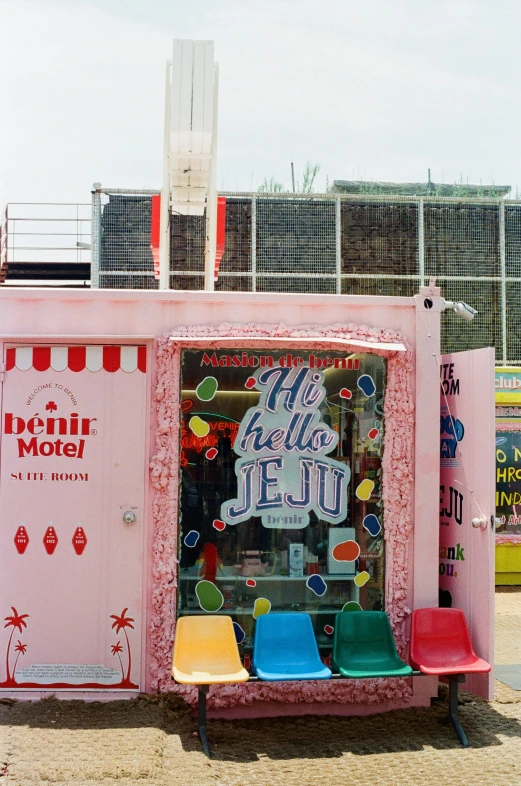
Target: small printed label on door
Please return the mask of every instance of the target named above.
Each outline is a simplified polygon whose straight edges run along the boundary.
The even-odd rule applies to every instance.
[[[121,674],[118,670],[107,667],[101,664],[34,664],[28,667],[16,670],[16,683],[35,683],[43,685],[62,683],[77,685],[88,683],[96,683],[104,685],[116,684],[121,681]]]

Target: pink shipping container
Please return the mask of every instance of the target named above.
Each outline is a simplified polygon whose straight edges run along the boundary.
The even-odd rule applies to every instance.
[[[142,691],[177,691],[194,703],[197,690],[173,684],[170,671],[176,620],[182,614],[227,613],[233,617],[244,663],[249,664],[255,617],[261,612],[292,609],[310,613],[323,660],[330,660],[335,614],[348,604],[366,609],[384,608],[389,615],[399,653],[407,659],[410,610],[444,601],[465,608],[479,656],[492,659],[494,464],[493,349],[459,354],[440,360],[439,339],[442,298],[434,286],[411,298],[154,291],[0,290],[1,387],[0,548],[0,695],[33,698],[51,691],[67,697],[110,698]],[[437,690],[435,678],[244,685],[211,689],[208,705],[216,715],[237,716],[314,713],[363,714],[397,707],[426,705]],[[491,676],[481,674],[470,687],[482,696],[491,697]],[[440,422],[440,361],[443,372]]]

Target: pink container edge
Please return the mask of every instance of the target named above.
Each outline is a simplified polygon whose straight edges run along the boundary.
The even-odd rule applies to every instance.
[[[388,507],[397,523],[398,545],[396,570],[385,574],[389,610],[401,654],[406,656],[409,611],[416,606],[437,605],[438,584],[437,577],[438,527],[432,527],[432,514],[438,507],[439,466],[438,461],[438,368],[432,357],[439,352],[439,289],[422,288],[421,295],[435,299],[427,318],[418,312],[417,298],[386,298],[350,296],[254,295],[247,293],[141,292],[101,291],[82,293],[75,290],[55,292],[32,290],[21,292],[0,290],[0,331],[6,343],[146,343],[150,361],[147,393],[148,429],[152,468],[164,463],[157,458],[157,425],[162,413],[152,405],[168,375],[166,370],[176,351],[168,340],[171,335],[211,336],[215,344],[232,329],[242,339],[255,335],[297,338],[314,331],[317,343],[326,346],[330,337],[346,335],[407,343],[408,353],[396,353],[390,364],[391,395],[385,398],[389,427],[386,446],[387,462],[402,463],[404,487],[410,486],[405,498],[389,476],[384,484]],[[154,592],[164,584],[157,550],[158,536],[174,565],[176,557],[171,526],[164,530],[164,522],[170,518],[178,481],[174,473],[166,499],[153,480],[145,488],[147,499],[143,595],[143,613],[141,686],[147,691],[170,690],[169,662],[175,619],[164,617],[164,609],[174,598],[164,595],[159,606]],[[252,685],[242,686],[233,696],[223,696],[211,712],[255,714],[270,710],[299,714],[318,707],[322,713],[356,714],[404,706],[423,705],[435,691],[433,682],[425,679],[420,689],[388,684],[380,690],[361,688],[339,695],[335,702],[314,701],[305,688],[286,690],[273,701],[256,701]],[[57,695],[99,700],[107,694],[68,690]],[[170,384],[170,403],[176,402],[176,383]],[[108,693],[107,698],[130,697],[134,693]],[[230,310],[241,323],[228,321]],[[388,548],[394,525],[389,522]],[[193,701],[190,691],[178,690]],[[175,430],[175,417],[168,426]],[[263,323],[254,318],[261,312]]]

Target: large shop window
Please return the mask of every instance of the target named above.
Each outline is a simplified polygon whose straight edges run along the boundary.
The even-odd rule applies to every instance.
[[[234,617],[238,638],[246,650],[250,647],[255,617],[273,610],[301,610],[311,613],[319,646],[325,654],[331,647],[335,614],[344,608],[381,609],[383,604],[384,554],[381,489],[385,361],[376,355],[327,352],[218,349],[182,352],[182,423],[180,443],[180,570],[178,614],[224,613]]]

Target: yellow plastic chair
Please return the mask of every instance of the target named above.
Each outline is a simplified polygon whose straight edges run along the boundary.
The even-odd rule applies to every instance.
[[[210,751],[206,728],[206,697],[210,684],[219,684],[245,682],[249,679],[249,672],[242,666],[232,621],[230,616],[193,615],[179,618],[177,623],[173,653],[172,676],[175,681],[182,684],[198,685],[198,724],[199,734],[205,754],[209,757]]]

